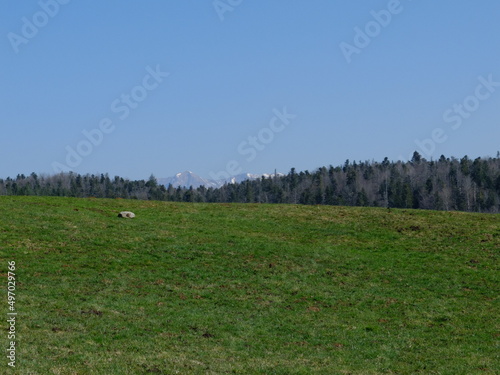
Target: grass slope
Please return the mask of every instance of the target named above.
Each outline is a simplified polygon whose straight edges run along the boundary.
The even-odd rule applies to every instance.
[[[317,206],[230,204],[186,204],[140,201],[21,197],[0,197],[0,225],[2,290],[6,290],[7,261],[17,261],[18,359],[16,374],[449,374],[499,374],[499,276],[500,216],[462,213]],[[120,219],[115,216],[124,209],[136,212],[137,219]],[[5,292],[0,311],[8,312]],[[7,335],[4,328],[3,346],[7,347]],[[0,367],[8,370],[6,357]]]

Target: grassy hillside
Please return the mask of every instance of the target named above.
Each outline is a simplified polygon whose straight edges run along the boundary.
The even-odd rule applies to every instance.
[[[0,197],[0,250],[3,298],[0,311],[7,316],[7,261],[16,261],[17,287],[17,359],[16,374],[432,374],[499,374],[499,279],[500,217],[496,215],[320,206],[213,204],[188,204],[116,200],[19,197]],[[128,209],[136,213],[136,219],[118,219],[117,212]],[[7,331],[3,329],[2,346],[7,347]],[[10,370],[3,355],[2,371]]]

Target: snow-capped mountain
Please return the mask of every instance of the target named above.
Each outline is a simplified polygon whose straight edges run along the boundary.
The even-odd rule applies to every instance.
[[[199,176],[190,171],[184,171],[186,172],[179,173],[172,177],[166,178],[158,178],[158,183],[167,186],[170,184],[175,188],[180,187],[190,187],[197,188],[201,186],[217,188],[223,186],[224,184],[239,183],[248,180],[252,180],[259,179],[263,177],[268,178],[272,176],[271,174],[253,174],[247,173],[236,175],[224,180],[218,180],[206,179]],[[278,172],[278,176],[282,176],[284,175]]]
[[[226,183],[240,183],[247,180],[252,180],[261,179],[262,177],[267,178],[274,176],[274,174],[257,174],[243,173],[245,174],[240,174],[232,177],[226,180],[218,181],[223,183],[222,184],[221,186],[225,184]],[[279,173],[277,173],[277,176],[282,176],[285,174]]]
[[[172,177],[164,178],[159,178],[157,183],[167,186],[170,184],[175,188],[180,187],[188,187],[193,186],[194,189],[200,186],[211,187],[219,187],[219,185],[212,180],[205,179],[197,175],[190,171],[184,171],[186,172],[179,173]]]

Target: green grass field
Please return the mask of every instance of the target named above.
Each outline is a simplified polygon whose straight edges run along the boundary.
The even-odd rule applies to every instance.
[[[314,206],[237,204],[186,204],[145,201],[20,197],[0,197],[0,250],[3,298],[0,304],[4,323],[2,345],[7,349],[7,262],[16,261],[17,356],[15,371],[7,365],[8,360],[3,354],[0,373],[22,374],[390,374],[500,374],[499,283],[500,216],[465,213]],[[120,210],[131,210],[138,216],[134,219],[116,218]]]

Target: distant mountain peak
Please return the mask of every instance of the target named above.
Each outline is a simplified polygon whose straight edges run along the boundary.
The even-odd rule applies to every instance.
[[[239,183],[248,180],[252,180],[259,179],[263,177],[268,178],[275,174],[256,174],[244,173],[233,176],[227,179],[219,180],[206,179],[197,175],[190,171],[185,171],[176,174],[175,176],[166,178],[158,178],[158,183],[167,186],[171,184],[174,188],[181,187],[189,188],[190,187],[197,188],[201,186],[216,188],[220,187],[226,184],[230,184]],[[284,174],[278,173],[280,177]]]

